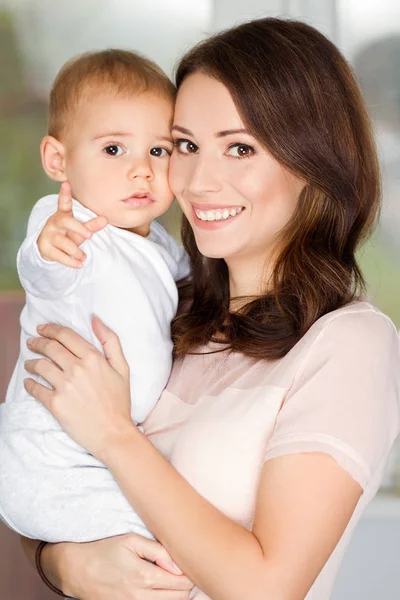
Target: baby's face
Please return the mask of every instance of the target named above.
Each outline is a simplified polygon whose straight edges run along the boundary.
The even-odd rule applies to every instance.
[[[73,123],[64,140],[66,175],[71,185],[74,198],[98,215],[106,216],[110,224],[132,231],[144,236],[148,234],[151,221],[166,211],[174,199],[168,184],[168,170],[172,144],[170,133],[173,114],[173,101],[146,91],[139,95],[126,98],[111,94],[101,93],[82,103],[75,113]]]

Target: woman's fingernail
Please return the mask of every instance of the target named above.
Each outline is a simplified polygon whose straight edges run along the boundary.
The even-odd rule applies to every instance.
[[[37,326],[37,331],[39,332],[43,330],[44,329],[44,325],[42,324]]]
[[[34,341],[35,338],[31,337],[32,338],[28,338],[26,342],[28,344],[26,345],[31,345]]]
[[[183,573],[180,569],[175,562],[172,562],[172,566],[174,569],[178,574],[183,575]]]

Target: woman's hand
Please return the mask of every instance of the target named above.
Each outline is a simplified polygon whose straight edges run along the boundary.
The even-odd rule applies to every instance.
[[[188,600],[193,585],[175,565],[171,557],[161,544],[138,535],[132,534],[81,544],[64,544],[64,550],[57,566],[61,574],[63,591],[70,596],[82,600]],[[42,565],[46,573],[46,562]]]
[[[27,345],[33,351],[46,357],[26,361],[25,366],[26,370],[43,378],[54,388],[52,390],[30,378],[24,381],[25,389],[48,409],[59,422],[63,428],[75,441],[101,460],[102,454],[115,440],[125,436],[140,435],[131,419],[130,410],[129,367],[123,355],[118,336],[106,327],[98,318],[94,317],[92,321],[94,331],[103,346],[104,355],[92,345],[71,329],[53,324],[48,324],[38,327],[38,332],[44,337],[28,339]]]

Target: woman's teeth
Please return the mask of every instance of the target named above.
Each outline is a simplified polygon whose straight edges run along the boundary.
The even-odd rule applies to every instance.
[[[202,211],[195,209],[195,213],[198,218],[203,221],[207,221],[224,220],[234,217],[238,214],[242,212],[243,207],[237,207],[235,208],[230,208],[220,209],[214,210]]]

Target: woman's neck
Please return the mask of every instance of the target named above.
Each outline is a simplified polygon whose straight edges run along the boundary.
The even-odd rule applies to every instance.
[[[237,308],[242,304],[249,300],[243,299],[243,303],[235,298],[243,298],[256,297],[265,293],[268,288],[270,281],[272,277],[273,269],[272,261],[258,260],[254,259],[250,261],[237,259],[226,261],[228,267],[229,275],[230,298],[235,308]]]

